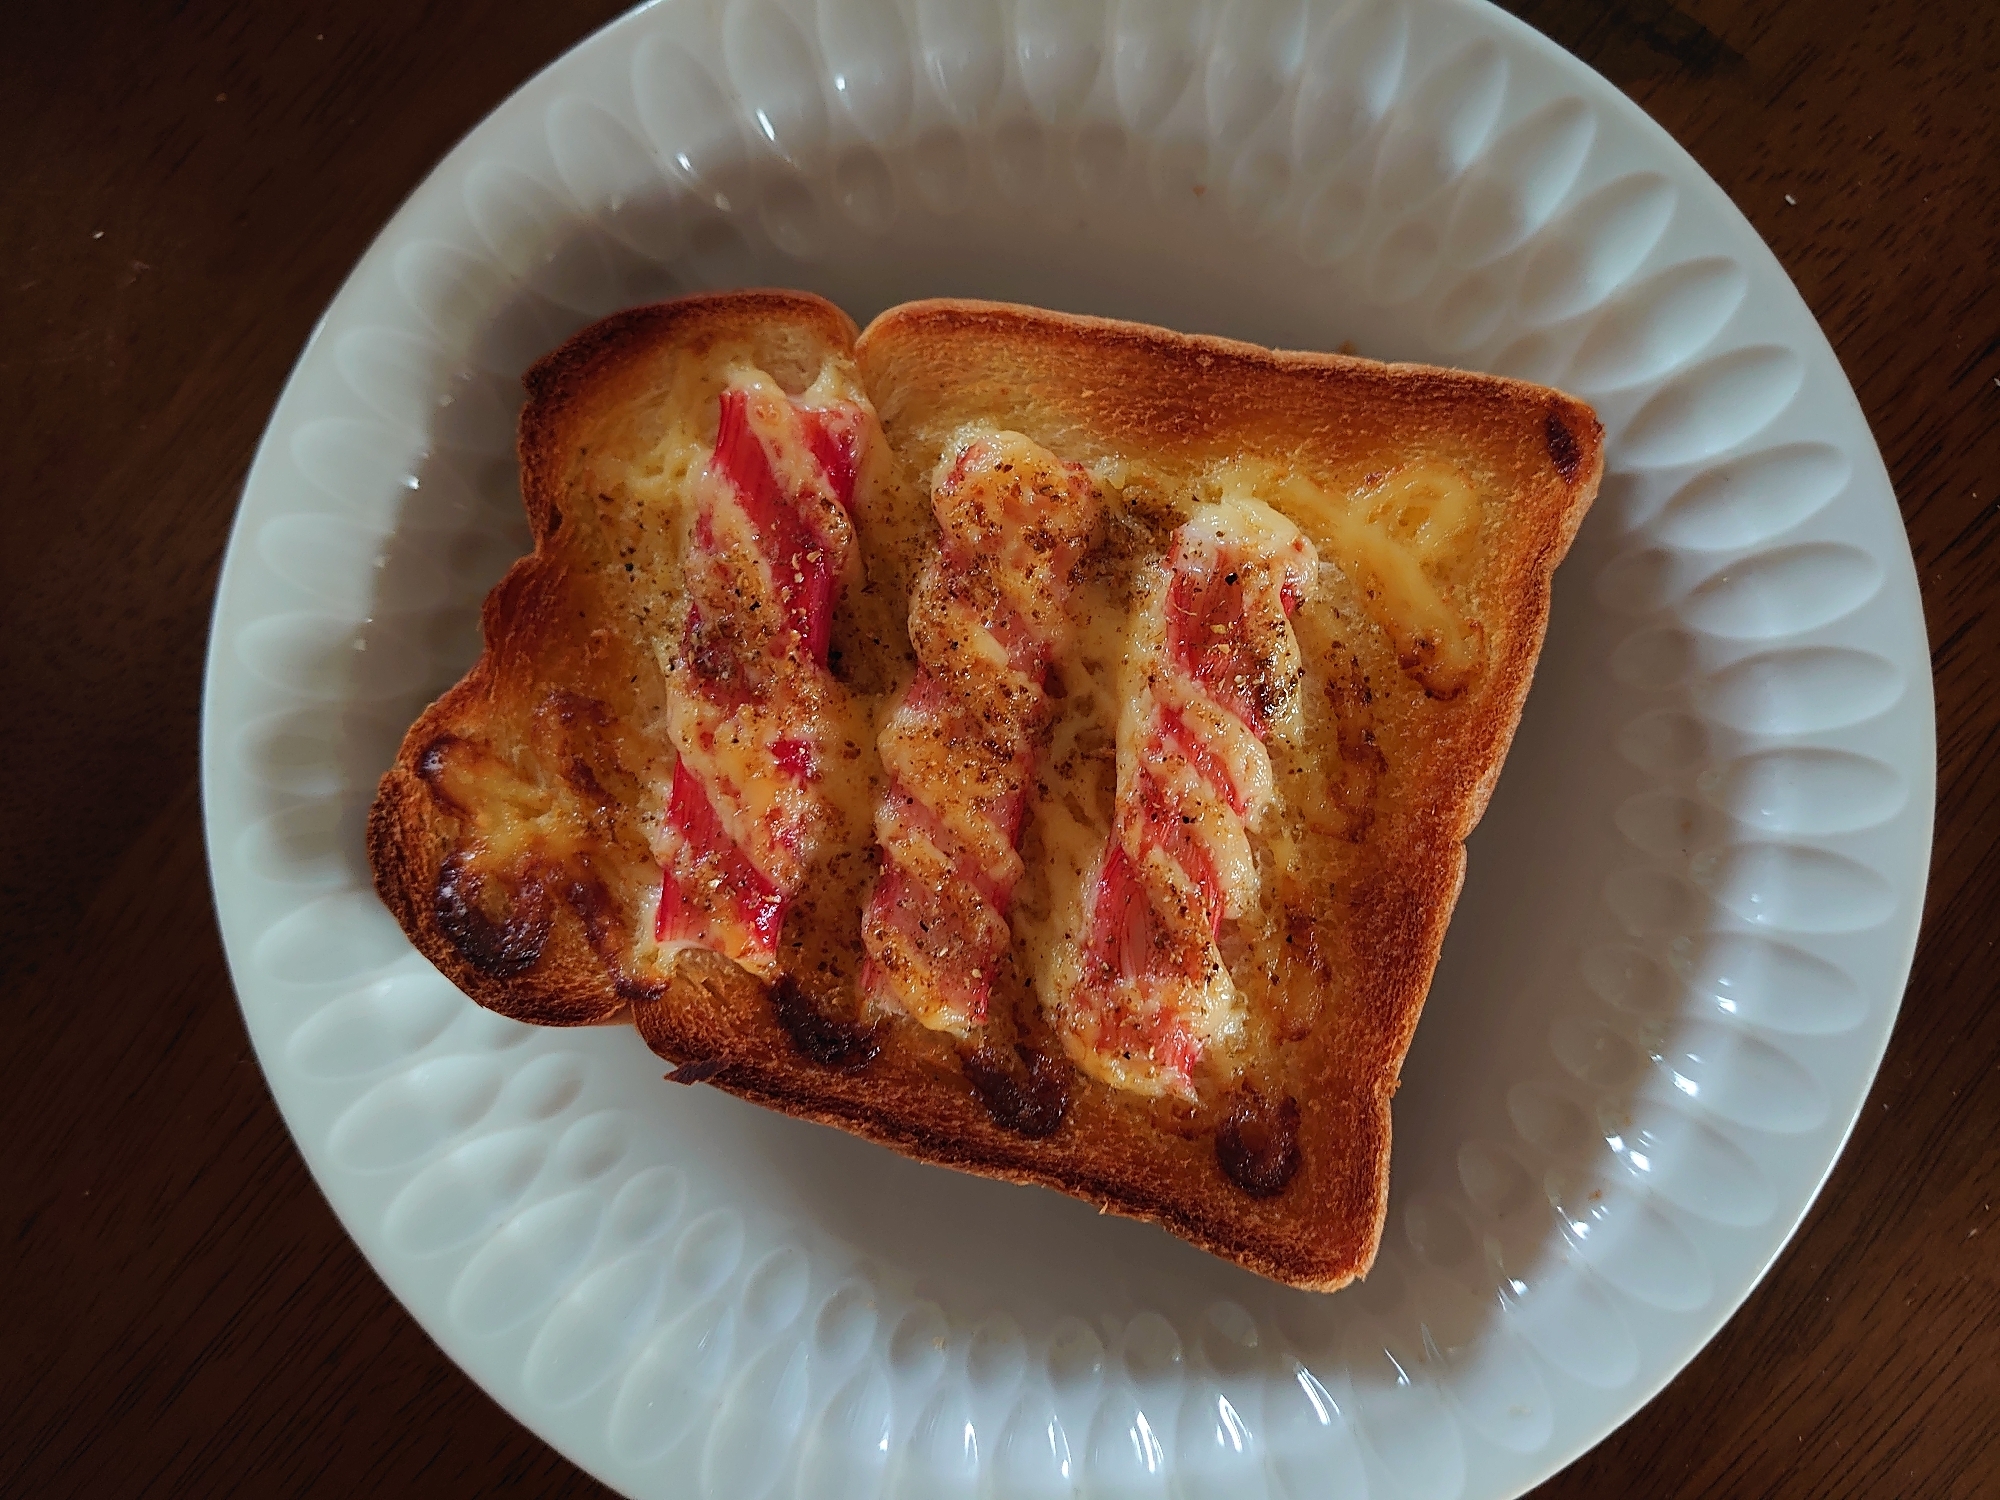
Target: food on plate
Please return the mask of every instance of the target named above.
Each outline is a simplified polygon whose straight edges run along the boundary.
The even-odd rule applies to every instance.
[[[536,541],[486,601],[484,655],[411,729],[370,816],[377,889],[420,949],[481,1005],[541,1024],[633,1023],[683,1082],[700,1081],[970,1172],[1048,1185],[1166,1228],[1249,1269],[1305,1288],[1332,1289],[1367,1271],[1382,1232],[1391,1101],[1465,868],[1464,840],[1485,806],[1520,713],[1548,618],[1551,578],[1598,486],[1602,431],[1587,406],[1549,389],[1480,375],[1300,353],[998,304],[933,300],[890,309],[861,332],[830,303],[798,293],[741,291],[634,309],[589,327],[530,370],[520,430],[521,487]]]

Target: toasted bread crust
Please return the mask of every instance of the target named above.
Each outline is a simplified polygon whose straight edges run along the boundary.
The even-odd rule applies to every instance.
[[[484,654],[412,727],[370,813],[369,852],[381,896],[423,954],[482,1006],[541,1025],[634,1021],[654,1051],[744,1098],[858,1133],[925,1160],[1065,1191],[1114,1212],[1157,1221],[1201,1247],[1285,1283],[1331,1291],[1368,1269],[1386,1212],[1391,1099],[1465,871],[1464,839],[1482,813],[1519,717],[1547,621],[1550,581],[1602,474],[1601,430],[1587,406],[1539,387],[1450,371],[1301,353],[995,304],[933,300],[890,310],[861,333],[832,305],[796,293],[741,292],[635,309],[591,326],[530,370],[520,429],[521,488],[536,544],[486,600]],[[439,890],[464,820],[425,769],[437,744],[521,736],[542,692],[575,691],[643,720],[647,653],[606,617],[568,511],[589,502],[579,450],[616,413],[656,388],[663,360],[706,343],[779,337],[796,346],[850,352],[905,473],[928,473],[939,444],[968,420],[1016,429],[1079,462],[1136,452],[1179,474],[1249,451],[1328,478],[1359,471],[1373,455],[1439,452],[1475,466],[1506,504],[1504,546],[1487,546],[1476,603],[1487,649],[1484,673],[1469,693],[1435,704],[1405,681],[1392,708],[1422,730],[1394,747],[1394,785],[1338,899],[1349,996],[1293,1049],[1303,1167],[1282,1194],[1253,1198],[1218,1172],[1213,1134],[1167,1129],[1104,1085],[1073,1079],[1060,1129],[1037,1138],[1007,1127],[981,1098],[949,1042],[909,1022],[829,1020],[847,1042],[815,1055],[757,980],[715,955],[689,954],[663,982],[618,963],[590,860],[571,863],[530,962],[509,974],[469,957]]]
[[[625,399],[649,356],[678,344],[751,335],[779,319],[835,345],[852,341],[856,326],[838,309],[816,297],[780,292],[741,292],[689,298],[620,312],[589,326],[529,369],[517,443],[522,494],[536,549],[513,565],[483,604],[484,651],[468,674],[428,708],[408,732],[370,812],[366,843],[379,894],[421,952],[464,992],[487,1009],[541,1025],[599,1024],[626,1019],[632,987],[609,974],[572,913],[560,913],[540,959],[526,974],[501,978],[473,963],[441,927],[435,892],[457,828],[416,770],[426,750],[443,735],[483,736],[527,709],[526,697],[536,684],[588,681],[567,601],[573,590],[569,562],[559,544],[561,510],[579,422],[593,409]]]

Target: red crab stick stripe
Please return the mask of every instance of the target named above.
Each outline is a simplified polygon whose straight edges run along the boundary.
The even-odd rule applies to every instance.
[[[1157,728],[1158,744],[1184,758],[1201,778],[1223,795],[1234,813],[1241,817],[1246,811],[1245,799],[1222,758],[1176,709],[1162,705],[1158,711]]]
[[[725,946],[714,941],[717,915],[723,917],[738,945],[762,956],[774,954],[783,918],[785,899],[726,833],[704,789],[683,761],[676,765],[666,819],[686,854],[664,882],[654,929],[657,942],[698,941],[705,946]],[[694,892],[704,892],[705,900],[692,899]]]
[[[1132,980],[1160,983],[1200,977],[1189,974],[1185,955],[1176,954],[1176,943],[1155,912],[1152,895],[1120,843],[1113,842],[1092,895],[1090,960]],[[1138,1048],[1178,1077],[1188,1076],[1200,1056],[1200,1044],[1188,1024],[1165,1007],[1144,1011],[1135,1009],[1119,1014],[1098,1040],[1101,1050]]]
[[[940,544],[914,591],[909,625],[919,673],[881,731],[879,745],[889,785],[876,810],[876,836],[884,866],[861,923],[868,991],[935,1029],[962,1033],[985,1021],[994,980],[1012,945],[1007,913],[1023,866],[1017,849],[1034,771],[1034,743],[1046,721],[1049,662],[1070,630],[1065,612],[1070,575],[1095,520],[1095,495],[1086,473],[1016,433],[978,438],[942,460],[932,490]]]
[[[729,481],[759,549],[769,565],[776,591],[787,612],[787,619],[819,667],[827,664],[832,617],[840,576],[834,561],[837,541],[821,534],[809,518],[783,491],[765,446],[749,420],[750,392],[733,388],[722,393],[713,467]],[[802,435],[832,495],[843,511],[851,511],[856,473],[855,427],[824,408],[795,408]]]
[[[1270,726],[1269,682],[1261,646],[1271,630],[1272,602],[1287,620],[1302,600],[1303,583],[1287,575],[1275,590],[1252,583],[1257,560],[1225,546],[1206,556],[1182,542],[1175,549],[1173,582],[1168,603],[1168,652],[1171,662],[1219,706],[1243,721],[1260,740],[1268,737]]]
[[[1245,831],[1269,797],[1270,767],[1263,744],[1296,699],[1297,647],[1288,621],[1311,585],[1315,561],[1309,545],[1285,519],[1253,501],[1200,507],[1178,535],[1164,585],[1141,617],[1156,634],[1139,646],[1150,667],[1127,714],[1113,832],[1089,894],[1078,1011],[1090,1045],[1132,1086],[1185,1088],[1201,1053],[1204,1022],[1234,1001],[1217,945],[1222,923],[1255,900],[1255,871]]]
[[[804,406],[767,387],[738,385],[721,392],[715,451],[690,496],[696,503],[684,570],[691,597],[680,664],[669,674],[670,729],[678,756],[663,824],[663,881],[654,934],[662,945],[710,947],[761,973],[772,970],[788,901],[802,883],[818,839],[833,816],[818,785],[821,723],[841,691],[827,670],[832,618],[853,545],[850,521],[865,414],[853,405]]]
[[[1032,757],[1022,753],[1001,771],[1002,788],[984,795],[959,787],[949,794],[932,785],[925,794],[954,809],[954,824],[914,793],[902,775],[895,774],[877,809],[876,830],[885,865],[864,917],[864,944],[870,957],[863,982],[872,993],[884,993],[920,1013],[975,1024],[985,1019],[995,972],[1012,939],[1006,917],[1022,868],[1016,848],[1026,798],[1020,789],[1032,773]],[[966,720],[933,707],[928,720],[902,726],[906,734],[922,735],[928,727],[945,725],[952,739],[973,728]],[[929,695],[921,677],[909,696],[919,699]],[[971,822],[971,839],[958,832]]]

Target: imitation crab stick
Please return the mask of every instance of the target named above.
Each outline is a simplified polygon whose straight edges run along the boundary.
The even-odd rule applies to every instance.
[[[994,977],[1011,943],[1007,909],[1023,867],[1017,848],[1033,778],[1036,738],[1046,721],[1049,664],[1072,628],[1066,614],[1070,576],[1095,521],[1095,495],[1087,473],[1016,433],[997,433],[974,439],[941,460],[932,498],[940,545],[915,589],[909,621],[919,672],[880,732],[879,746],[888,783],[875,818],[884,867],[862,918],[868,987],[934,1029],[962,1032],[984,1021]]]
[[[1093,1069],[1145,1093],[1187,1093],[1204,1051],[1240,1024],[1240,1008],[1217,942],[1224,923],[1250,912],[1258,900],[1258,875],[1248,833],[1273,794],[1267,740],[1295,713],[1302,668],[1289,617],[1307,597],[1317,574],[1314,550],[1293,524],[1260,501],[1240,498],[1198,506],[1178,531],[1165,565],[1138,613],[1132,650],[1132,684],[1120,721],[1114,826],[1086,891],[1079,984],[1064,1011],[1073,1037]]]
[[[690,600],[681,651],[669,678],[670,731],[678,757],[661,835],[663,882],[654,925],[658,944],[711,948],[762,974],[772,973],[787,902],[799,887],[833,813],[819,784],[828,702],[841,692],[827,668],[833,614],[844,581],[855,566],[852,506],[865,414],[853,403],[794,400],[761,378],[744,375],[721,392],[715,449],[697,485],[684,565]]]

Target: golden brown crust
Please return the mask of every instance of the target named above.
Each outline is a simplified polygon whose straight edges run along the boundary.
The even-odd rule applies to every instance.
[[[369,848],[380,894],[422,952],[481,1005],[542,1025],[634,1020],[655,1052],[746,1098],[864,1135],[926,1160],[1064,1190],[1115,1212],[1156,1220],[1202,1247],[1281,1281],[1328,1291],[1367,1271],[1380,1236],[1388,1185],[1389,1105],[1464,873],[1463,841],[1483,810],[1520,713],[1547,619],[1550,579],[1597,487],[1602,433],[1587,406],[1538,387],[1451,371],[1304,354],[993,304],[933,300],[890,310],[859,336],[837,308],[801,294],[748,292],[633,309],[588,328],[529,372],[520,441],[523,494],[537,544],[486,601],[486,650],[473,670],[414,724],[370,816]],[[1355,754],[1387,769],[1319,919],[1338,932],[1343,994],[1288,1054],[1298,1105],[1298,1175],[1275,1197],[1251,1197],[1220,1172],[1213,1129],[1176,1129],[1081,1074],[1068,1079],[1060,1128],[1038,1136],[1004,1125],[948,1037],[771,992],[726,960],[694,953],[662,983],[621,964],[614,913],[633,905],[614,841],[544,863],[535,898],[467,917],[482,895],[440,894],[468,822],[439,771],[463,744],[523,744],[536,732],[573,747],[546,705],[565,692],[589,699],[629,727],[653,721],[653,666],[631,620],[614,619],[589,538],[564,519],[604,477],[584,451],[660,387],[662,363],[679,351],[730,339],[851,353],[904,473],[926,473],[950,430],[972,420],[1016,429],[1075,461],[1141,454],[1160,472],[1185,476],[1251,453],[1336,484],[1394,457],[1438,455],[1479,472],[1487,492],[1506,497],[1504,523],[1486,533],[1476,599],[1486,666],[1473,688],[1448,700],[1429,695],[1352,613],[1314,637],[1320,651],[1348,659],[1378,729]],[[588,819],[618,801],[586,773],[573,781]],[[608,759],[607,779],[649,754],[640,732]]]
[[[624,1020],[637,989],[613,974],[589,942],[577,913],[559,902],[539,962],[522,975],[498,976],[472,961],[441,927],[435,892],[457,829],[417,771],[424,754],[442,735],[487,738],[500,726],[529,715],[536,688],[584,683],[605,673],[586,662],[589,632],[573,627],[571,560],[560,545],[561,507],[576,457],[577,433],[593,416],[631,400],[655,373],[647,365],[665,348],[757,336],[777,322],[808,340],[837,347],[852,343],[856,325],[824,299],[791,292],[750,291],[699,296],[626,310],[590,325],[532,367],[523,378],[529,396],[518,425],[521,490],[536,549],[513,565],[482,606],[484,651],[469,673],[428,708],[409,730],[371,810],[366,842],[379,894],[421,952],[463,991],[486,1008],[539,1025],[599,1024]]]
[[[1347,899],[1358,1005],[1323,1020],[1310,1044],[1321,1089],[1304,1101],[1305,1180],[1285,1199],[1307,1232],[1275,1244],[1281,1226],[1243,1224],[1243,1203],[1212,1177],[1193,1194],[1183,1188],[1168,1222],[1226,1223],[1237,1245],[1219,1251],[1294,1284],[1329,1288],[1367,1270],[1386,1207],[1391,1100],[1465,872],[1464,840],[1483,811],[1519,718],[1546,626],[1551,575],[1569,546],[1602,476],[1601,427],[1587,406],[1544,388],[1461,372],[1294,352],[995,304],[941,300],[899,306],[876,319],[860,337],[859,361],[893,446],[934,441],[962,421],[985,418],[1017,428],[1068,458],[1171,454],[1184,474],[1244,452],[1279,455],[1294,468],[1335,474],[1391,456],[1440,452],[1481,462],[1510,499],[1503,543],[1487,548],[1481,616],[1489,654],[1485,679],[1461,701],[1443,705],[1397,759],[1406,801],[1373,830],[1376,841],[1394,849]],[[1107,1160],[1136,1146],[1113,1129]],[[1253,1259],[1241,1247],[1250,1234],[1272,1249]]]

